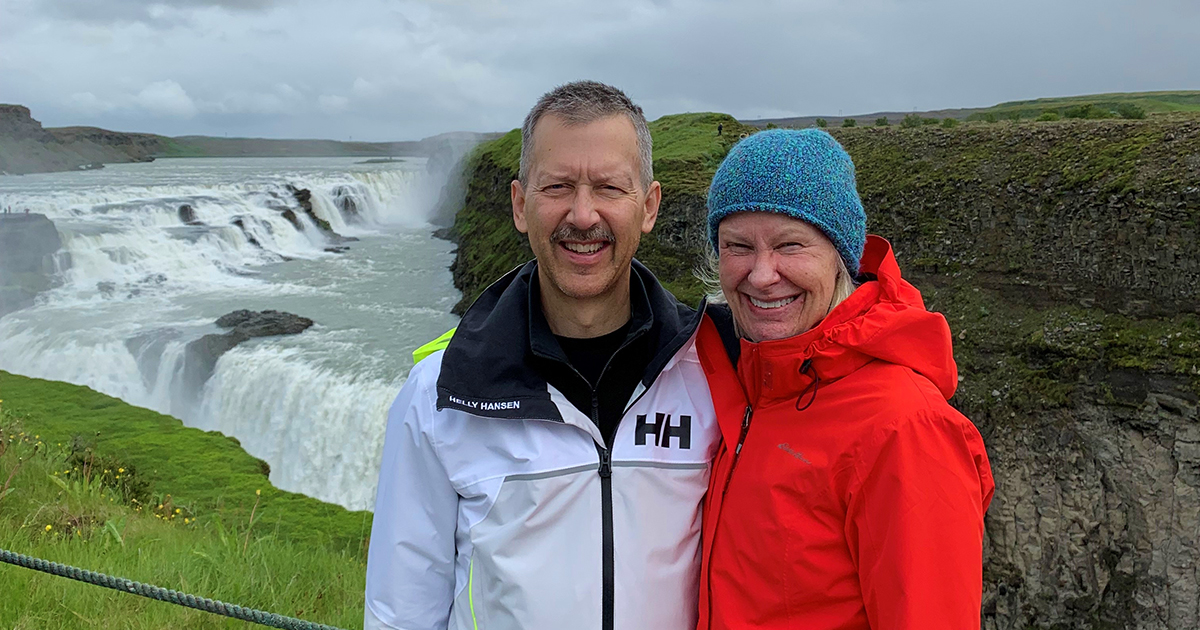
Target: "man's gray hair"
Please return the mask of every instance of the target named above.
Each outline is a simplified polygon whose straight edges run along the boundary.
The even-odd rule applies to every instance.
[[[584,80],[562,85],[543,95],[525,118],[522,128],[522,147],[518,178],[523,185],[527,184],[532,161],[534,128],[544,115],[551,114],[561,117],[570,125],[583,125],[614,115],[626,115],[636,131],[639,159],[639,172],[642,188],[647,189],[653,181],[652,140],[642,108],[636,104],[619,89],[596,81]]]

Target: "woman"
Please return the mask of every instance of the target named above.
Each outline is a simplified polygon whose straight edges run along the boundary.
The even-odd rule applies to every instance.
[[[717,171],[709,193],[709,235],[718,257],[718,284],[728,308],[714,307],[700,334],[700,356],[709,381],[724,441],[714,462],[705,514],[700,629],[799,628],[806,630],[979,628],[983,519],[994,485],[982,439],[972,423],[947,403],[958,384],[949,328],[943,316],[926,311],[919,291],[903,279],[888,242],[865,233],[865,215],[855,187],[853,163],[839,144],[826,132],[811,129],[761,132],[737,144]]]

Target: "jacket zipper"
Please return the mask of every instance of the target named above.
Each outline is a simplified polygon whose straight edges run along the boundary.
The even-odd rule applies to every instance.
[[[752,407],[748,404],[745,411],[738,442],[733,452],[733,459],[730,466],[730,470],[724,482],[721,494],[721,502],[716,514],[712,535],[713,539],[710,548],[710,556],[707,571],[708,617],[708,626],[709,630],[713,628],[713,599],[712,576],[712,561],[711,554],[715,552],[716,546],[716,541],[725,500],[733,475],[740,457],[741,450],[747,437],[753,413]]]
[[[612,485],[612,454],[610,440],[615,439],[616,427],[612,436],[602,435],[603,443],[596,443],[599,459],[598,472],[601,484],[602,504],[602,630],[614,630],[615,622],[615,560]],[[627,347],[631,340],[627,339],[613,353],[606,362],[594,386],[573,366],[567,364],[578,377],[590,386],[592,397],[591,420],[596,427],[600,428],[598,389],[600,383],[616,355]]]
[[[614,630],[615,575],[612,486],[612,466],[611,453],[607,437],[604,445],[597,444],[600,462],[598,471],[600,476],[602,500],[602,630]],[[593,421],[599,428],[599,408],[598,395],[594,387],[592,393],[592,413]]]

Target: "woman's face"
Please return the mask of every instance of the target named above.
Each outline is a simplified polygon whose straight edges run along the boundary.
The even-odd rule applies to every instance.
[[[718,227],[719,267],[720,285],[743,336],[752,341],[767,341],[795,336],[816,326],[829,311],[836,282],[838,252],[829,239],[818,229],[803,221],[785,215],[768,212],[740,212],[723,219]]]

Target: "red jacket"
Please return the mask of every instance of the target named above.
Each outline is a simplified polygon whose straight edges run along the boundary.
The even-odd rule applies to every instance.
[[[724,442],[715,460],[704,517],[699,629],[824,629],[921,630],[980,628],[983,518],[995,488],[982,438],[972,423],[947,403],[958,385],[948,325],[942,315],[926,311],[918,289],[903,280],[889,244],[880,237],[869,237],[861,268],[878,279],[863,284],[814,329],[789,339],[756,343],[743,341],[735,373],[712,321],[705,321],[700,332],[700,357],[711,387]]]

